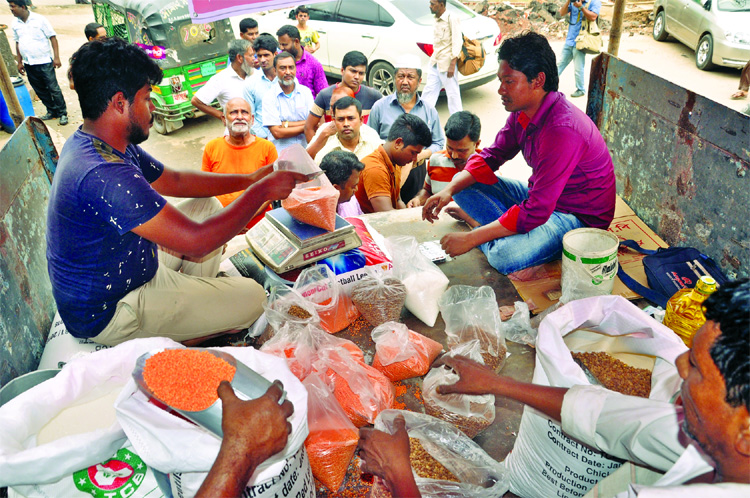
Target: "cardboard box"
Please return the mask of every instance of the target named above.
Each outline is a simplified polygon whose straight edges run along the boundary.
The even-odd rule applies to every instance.
[[[540,313],[557,302],[561,294],[560,280],[561,276],[561,260],[525,269],[508,276],[522,299],[529,303],[529,307],[533,313]],[[608,230],[617,235],[620,240],[632,239],[637,241],[641,247],[651,250],[669,246],[643,222],[618,195],[616,205],[615,216]],[[625,248],[620,248],[618,252],[618,263],[627,273],[644,286],[648,286],[642,262],[644,255]],[[620,295],[630,300],[642,297],[628,288],[616,277],[613,290],[613,295]]]

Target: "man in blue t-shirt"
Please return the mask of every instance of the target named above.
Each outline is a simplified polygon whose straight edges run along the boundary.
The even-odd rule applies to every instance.
[[[151,85],[162,81],[162,71],[142,50],[115,37],[104,41],[84,44],[72,57],[71,72],[85,122],[66,143],[61,152],[50,195],[47,232],[47,260],[52,289],[61,317],[71,335],[109,345],[140,337],[165,336],[181,342],[247,327],[261,314],[265,293],[257,283],[245,278],[215,278],[223,245],[242,230],[264,201],[284,199],[305,175],[287,172],[272,172],[269,166],[247,176],[171,170],[137,145],[148,138],[154,107],[150,98]],[[213,196],[244,190],[244,194],[224,209]],[[163,196],[189,198],[175,208]]]
[[[569,26],[567,36],[565,42],[558,64],[558,75],[561,75],[564,70],[571,61],[574,61],[576,90],[570,97],[580,97],[585,95],[584,82],[584,76],[585,54],[576,49],[576,38],[580,31],[584,17],[591,22],[596,22],[601,8],[601,0],[566,0],[559,12],[561,16],[565,16],[569,14]]]

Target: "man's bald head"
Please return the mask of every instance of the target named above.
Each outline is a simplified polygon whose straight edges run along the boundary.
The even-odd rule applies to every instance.
[[[254,121],[251,106],[244,98],[231,98],[225,105],[222,119],[226,127],[228,132],[232,137],[237,138],[243,137],[250,134],[250,129]]]

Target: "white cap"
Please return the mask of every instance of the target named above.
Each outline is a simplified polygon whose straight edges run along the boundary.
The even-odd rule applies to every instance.
[[[405,54],[398,57],[395,62],[394,67],[397,69],[401,68],[404,69],[422,69],[422,64],[419,56],[411,54]]]

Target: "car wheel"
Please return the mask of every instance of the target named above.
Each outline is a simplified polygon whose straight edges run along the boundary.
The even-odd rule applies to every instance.
[[[390,63],[380,61],[374,64],[370,70],[368,76],[368,85],[381,92],[385,96],[392,94],[395,90],[395,69]]]
[[[170,131],[166,125],[166,122],[163,115],[157,114],[153,114],[153,129],[158,133],[162,135],[167,135]]]
[[[653,30],[652,32],[653,38],[657,41],[665,41],[669,36],[665,28],[666,21],[665,20],[665,14],[663,10],[659,12],[654,20]]]
[[[714,69],[715,65],[712,61],[713,53],[713,40],[711,34],[705,34],[700,40],[696,49],[696,66],[702,70],[709,70]]]

